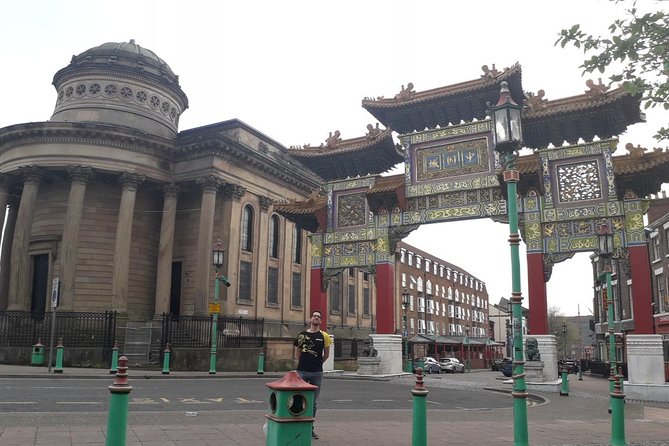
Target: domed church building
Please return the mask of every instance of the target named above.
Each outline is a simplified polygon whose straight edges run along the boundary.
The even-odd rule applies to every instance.
[[[45,320],[43,334],[47,332],[52,297],[58,296],[58,314],[115,312],[117,329],[153,327],[153,337],[160,335],[162,316],[210,316],[215,279],[211,253],[219,240],[225,255],[221,270],[233,286],[220,290],[221,314],[236,318],[277,322],[276,336],[290,336],[289,325],[301,328],[308,317],[309,263],[307,232],[273,211],[272,202],[303,200],[319,187],[323,180],[290,154],[288,148],[237,119],[182,131],[178,127],[180,115],[188,108],[188,100],[174,72],[160,57],[132,41],[128,43],[106,43],[73,56],[69,64],[54,75],[53,84],[58,94],[53,115],[48,121],[18,124],[0,129],[0,205],[5,225],[0,266],[0,313],[29,312],[33,320]],[[230,336],[244,334],[240,325],[225,332]],[[390,132],[377,138],[392,147]],[[111,333],[122,344],[128,333]],[[37,340],[33,329],[30,345]],[[66,326],[59,321],[58,332]],[[16,321],[11,331],[18,333]],[[369,317],[362,325],[371,326]]]

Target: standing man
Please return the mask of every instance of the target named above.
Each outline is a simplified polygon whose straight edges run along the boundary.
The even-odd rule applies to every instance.
[[[320,330],[322,314],[320,310],[314,310],[311,315],[310,325],[308,329],[300,332],[294,342],[295,350],[295,354],[298,359],[298,364],[296,370],[299,376],[305,381],[318,387],[314,393],[314,406],[313,415],[315,419],[317,405],[317,401],[320,391],[323,374],[323,369],[322,364],[329,356],[332,341],[329,335],[324,331]],[[318,439],[319,437],[312,428],[312,438]]]

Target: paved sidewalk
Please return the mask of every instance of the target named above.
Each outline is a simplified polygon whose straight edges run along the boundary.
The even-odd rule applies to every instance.
[[[530,445],[607,445],[610,437],[610,419],[608,413],[608,380],[587,375],[579,382],[576,375],[570,375],[570,396],[564,397],[550,393],[532,393],[538,398],[527,407]],[[189,417],[183,412],[151,412],[130,410],[127,446],[154,446],[265,445],[262,428],[267,410],[257,410],[217,411],[199,411],[197,417]],[[104,445],[107,418],[105,413],[68,413],[66,419],[55,413],[4,413],[0,414],[0,446]],[[311,443],[316,446],[371,445],[406,446],[411,444],[412,414],[410,410],[340,410],[330,407],[320,407],[316,428],[322,438]],[[446,409],[430,405],[428,396],[428,445],[513,445],[513,409],[479,410]],[[627,440],[630,446],[669,446],[669,405],[629,401],[625,406]],[[510,391],[511,385],[497,372],[482,371],[463,374],[425,376],[426,388],[466,389],[473,392]],[[49,374],[39,368],[0,365],[0,380],[11,376],[62,379],[69,377],[107,379],[110,383],[114,380],[107,370],[83,369],[66,369],[62,375]],[[255,373],[238,374],[225,372],[211,376],[206,372],[173,372],[166,377],[158,371],[143,371],[130,369],[130,382],[137,377],[162,378],[219,378],[245,376],[251,379],[260,376]],[[410,390],[415,381],[413,374],[396,377],[386,377],[390,385],[407,385],[407,398],[411,398]],[[354,376],[339,377],[329,375],[326,379],[358,379]],[[284,375],[271,373],[260,377],[268,378]]]

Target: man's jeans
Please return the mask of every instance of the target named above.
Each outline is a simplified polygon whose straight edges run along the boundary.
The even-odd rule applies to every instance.
[[[317,388],[314,392],[314,406],[313,415],[315,419],[317,406],[317,401],[320,391],[323,376],[323,372],[311,372],[296,370],[301,379],[313,385],[317,386]]]

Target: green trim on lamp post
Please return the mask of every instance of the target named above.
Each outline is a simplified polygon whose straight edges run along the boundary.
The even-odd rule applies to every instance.
[[[522,147],[522,134],[521,107],[514,102],[508,88],[508,83],[504,81],[501,85],[500,94],[497,104],[493,106],[489,104],[492,120],[495,151],[500,154],[503,167],[503,179],[507,186],[507,211],[510,232],[509,239],[511,260],[512,284],[512,296],[510,300],[512,305],[513,325],[513,362],[514,366],[512,395],[514,399],[514,446],[528,446],[527,397],[528,396],[525,379],[523,350],[522,313],[522,299],[520,272],[520,257],[519,252],[520,236],[518,232],[517,186],[519,179],[519,172],[516,167],[517,151]]]
[[[407,311],[410,301],[411,296],[409,292],[405,288],[401,298],[401,304],[403,312],[403,337],[405,357],[404,358],[404,372],[411,373],[412,371],[412,366],[409,359],[410,357],[408,347],[408,326]]]
[[[623,446],[627,444],[625,440],[624,400],[625,394],[622,392],[620,380],[616,378],[616,357],[614,323],[614,308],[612,282],[612,275],[611,260],[614,250],[614,242],[613,235],[608,225],[608,222],[605,221],[600,224],[598,232],[599,246],[599,255],[602,260],[602,271],[598,277],[598,280],[606,284],[607,328],[609,339],[609,351],[610,373],[609,379],[610,395],[610,406],[609,410],[611,414],[611,437],[610,444],[616,446]]]
[[[215,281],[213,305],[210,307],[209,311],[212,316],[211,323],[211,340],[210,363],[209,374],[216,374],[217,346],[217,339],[218,317],[220,311],[219,302],[219,282],[223,280],[220,271],[223,263],[224,251],[221,246],[220,238],[217,242],[216,246],[212,251],[213,261],[213,265],[215,268]],[[226,278],[227,285],[229,287],[229,283]]]

